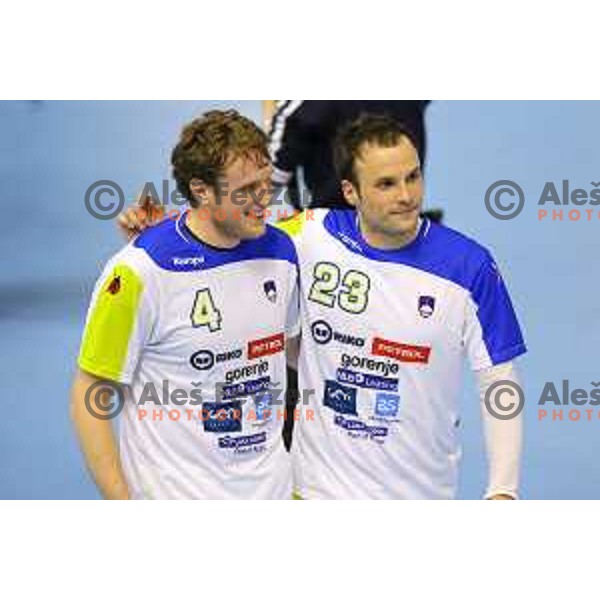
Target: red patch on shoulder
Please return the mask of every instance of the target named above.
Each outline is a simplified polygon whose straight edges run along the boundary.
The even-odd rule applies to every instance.
[[[107,288],[107,292],[113,295],[115,295],[120,291],[121,285],[121,280],[120,276],[115,276],[112,280]]]

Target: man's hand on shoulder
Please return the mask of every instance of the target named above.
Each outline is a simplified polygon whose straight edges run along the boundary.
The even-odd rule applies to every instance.
[[[165,213],[164,206],[155,202],[151,195],[147,195],[130,206],[118,216],[117,225],[121,233],[129,240],[133,239],[148,227],[158,223],[164,219]]]

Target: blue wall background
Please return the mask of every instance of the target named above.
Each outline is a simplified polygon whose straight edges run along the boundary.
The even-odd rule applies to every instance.
[[[260,122],[260,102],[0,102],[0,206],[0,342],[2,349],[2,418],[0,425],[0,498],[95,498],[99,497],[84,468],[68,417],[69,388],[88,298],[102,263],[122,245],[113,223],[91,219],[82,202],[88,185],[99,179],[116,180],[131,198],[147,179],[158,182],[169,176],[169,153],[183,123],[209,108],[232,106]],[[493,250],[502,268],[525,332],[530,352],[521,362],[527,398],[523,495],[529,498],[600,498],[600,470],[595,460],[600,451],[600,418],[590,421],[538,422],[537,401],[546,381],[572,380],[572,386],[591,390],[591,381],[600,381],[597,348],[600,341],[600,280],[596,261],[600,253],[600,219],[595,208],[593,221],[538,222],[536,203],[546,181],[571,180],[572,186],[590,190],[592,181],[600,182],[600,102],[434,102],[429,109],[428,205],[445,208],[447,224],[475,237]],[[462,400],[464,453],[460,498],[478,498],[486,481],[478,402],[469,373]],[[519,218],[498,222],[487,213],[483,200],[488,185],[500,179],[514,180],[523,188],[528,202]]]

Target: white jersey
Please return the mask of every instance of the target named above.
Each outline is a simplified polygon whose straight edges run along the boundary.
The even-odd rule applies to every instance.
[[[400,250],[377,250],[367,245],[360,232],[354,210],[313,210],[283,226],[294,237],[300,262],[302,341],[299,369],[300,390],[316,390],[307,407],[314,410],[315,420],[299,422],[292,447],[299,494],[306,499],[378,498],[443,499],[455,496],[459,455],[459,396],[465,355],[474,371],[505,362],[525,352],[524,342],[506,289],[490,253],[466,237],[446,227],[423,220],[416,240]]]
[[[244,241],[232,250],[215,249],[197,240],[181,218],[178,222],[166,221],[148,230],[111,260],[95,288],[79,359],[79,367],[95,376],[128,384],[120,431],[120,455],[126,479],[133,498],[180,499],[288,499],[291,495],[291,463],[281,438],[286,380],[285,337],[298,334],[297,255],[288,236],[270,226],[260,239]]]

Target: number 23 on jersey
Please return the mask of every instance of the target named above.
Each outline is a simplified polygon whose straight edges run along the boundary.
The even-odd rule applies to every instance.
[[[314,278],[309,294],[309,300],[333,309],[337,301],[340,308],[349,313],[356,314],[364,312],[368,304],[370,287],[370,280],[368,276],[360,271],[352,270],[347,271],[343,276],[338,266],[328,262],[320,262],[315,265],[313,274]]]

